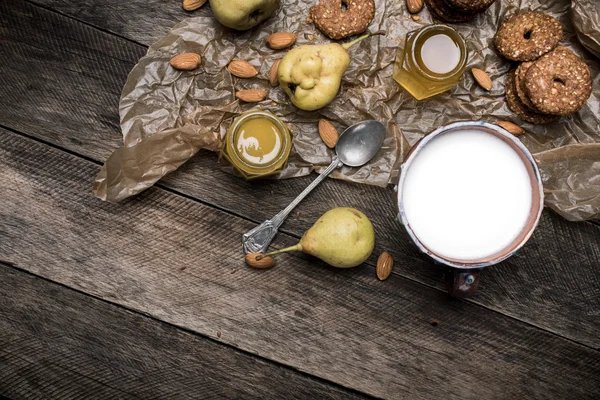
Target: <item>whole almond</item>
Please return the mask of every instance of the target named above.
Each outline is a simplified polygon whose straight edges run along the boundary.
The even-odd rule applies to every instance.
[[[500,126],[512,134],[518,136],[518,135],[522,135],[526,133],[526,131],[518,125],[513,123],[509,121],[499,121],[495,123]]]
[[[231,74],[237,77],[242,78],[250,78],[255,77],[258,73],[255,67],[248,62],[244,60],[234,60],[229,63],[227,68]]]
[[[278,70],[281,59],[277,59],[273,64],[270,70],[269,75],[269,80],[270,84],[274,87],[278,85],[279,84],[278,75]]]
[[[423,7],[423,0],[406,0],[407,7],[410,13],[417,13],[421,11]]]
[[[382,281],[388,278],[392,271],[393,263],[393,257],[387,252],[382,252],[378,259],[376,267],[376,272],[378,279]]]
[[[320,119],[318,126],[320,136],[323,141],[326,145],[326,146],[330,148],[334,148],[337,142],[339,135],[335,127],[328,121],[324,119]]]
[[[272,257],[268,256],[264,257],[261,253],[250,253],[245,256],[245,260],[246,264],[253,268],[259,269],[263,269],[270,268],[276,265],[275,261]]]
[[[478,68],[472,68],[472,70],[471,71],[477,83],[484,89],[488,91],[492,89],[493,84],[491,79],[488,74],[484,71]]]
[[[236,93],[236,97],[240,100],[246,102],[259,102],[265,99],[267,94],[266,90],[262,89],[251,89],[249,90],[241,90]]]
[[[267,45],[272,49],[279,50],[287,48],[293,45],[296,41],[296,35],[292,33],[288,32],[278,32],[267,36],[266,41]]]
[[[175,68],[181,70],[194,70],[200,65],[201,61],[201,56],[195,53],[183,53],[173,57],[170,61],[170,65]]]
[[[208,1],[206,0],[183,0],[182,7],[183,5],[184,10],[189,11],[193,11],[200,8],[201,7]]]

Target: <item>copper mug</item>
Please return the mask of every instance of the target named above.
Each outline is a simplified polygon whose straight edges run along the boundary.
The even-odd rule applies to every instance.
[[[526,147],[514,136],[499,126],[477,121],[463,121],[440,127],[419,141],[410,151],[401,168],[401,174],[398,186],[398,198],[399,218],[409,235],[421,252],[425,253],[435,261],[448,267],[446,275],[446,285],[449,293],[456,297],[467,297],[472,295],[477,291],[480,270],[499,263],[516,253],[526,243],[533,233],[539,221],[543,207],[543,185],[539,170],[533,157]],[[500,139],[510,147],[519,157],[523,163],[528,174],[531,187],[531,205],[527,219],[520,233],[506,246],[501,250],[489,256],[469,260],[448,257],[433,251],[422,242],[412,229],[407,217],[404,205],[403,194],[405,189],[405,179],[413,161],[428,144],[437,137],[454,132],[467,131],[477,131],[483,134],[490,134]]]

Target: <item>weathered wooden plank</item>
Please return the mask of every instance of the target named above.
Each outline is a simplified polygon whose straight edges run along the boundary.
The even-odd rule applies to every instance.
[[[84,4],[80,2],[73,2],[69,0],[28,0],[29,2],[49,8],[99,28],[106,30],[123,37],[148,46],[166,35],[172,26],[189,17],[213,16],[208,3],[200,9],[193,12],[184,11],[179,0],[148,0],[144,1],[136,0],[127,1],[113,0],[92,1]]]
[[[16,0],[0,3],[3,45],[0,49],[0,81],[7,95],[0,97],[0,124],[39,138],[102,162],[120,143],[117,112],[118,94],[128,71],[144,51],[142,47],[52,13]],[[545,213],[539,228],[531,241],[519,255],[497,267],[483,272],[480,294],[472,301],[600,349],[600,322],[596,310],[600,309],[600,229],[595,225],[567,223],[552,213]],[[396,209],[393,191],[328,180],[298,207],[299,217],[289,219],[283,227],[286,232],[298,237],[323,211],[336,206],[355,206],[365,211],[374,222],[377,233],[377,252],[388,250],[396,257],[395,273],[443,290],[441,270],[419,254],[395,219]],[[283,181],[246,182],[218,170],[215,155],[204,152],[164,181],[164,185],[203,201],[257,222],[273,216],[310,182],[311,177]],[[98,18],[111,19],[104,9]]]
[[[8,0],[0,3],[0,72],[0,85],[2,92],[2,109],[0,113],[0,123],[25,132],[35,131],[37,135],[62,146],[76,150],[86,142],[96,147],[94,156],[107,155],[122,144],[117,109],[121,88],[135,60],[145,54],[145,48],[109,34],[104,34],[90,28],[82,31],[80,23],[20,1]]]
[[[238,236],[253,224],[245,220],[156,187],[121,205],[106,204],[89,195],[89,180],[100,169],[97,165],[5,130],[0,130],[0,203],[0,259],[41,276],[213,338],[217,331],[223,332],[220,341],[367,394],[386,397],[431,398],[592,398],[600,396],[600,352],[474,304],[449,299],[445,293],[394,275],[384,282],[378,281],[370,267],[341,270],[330,268],[305,255],[282,255],[278,267],[268,270],[253,270],[243,265]],[[274,242],[277,247],[290,245],[295,239],[283,234]]]
[[[44,280],[0,263],[0,386],[0,394],[12,398],[61,398],[107,399],[112,398],[266,398],[281,399],[292,395],[298,398],[363,398],[361,396],[284,367],[268,362],[199,336]],[[217,341],[221,332],[215,330],[211,335]]]

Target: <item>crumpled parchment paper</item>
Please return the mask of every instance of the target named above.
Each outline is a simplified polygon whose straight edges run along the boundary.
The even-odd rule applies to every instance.
[[[600,1],[596,0],[572,0],[571,18],[579,41],[591,52],[600,58]]]
[[[271,88],[268,82],[268,72],[273,62],[284,55],[284,51],[273,51],[265,46],[265,37],[280,30],[294,32],[298,35],[297,45],[330,42],[313,25],[305,22],[314,1],[284,0],[283,5],[275,15],[251,31],[237,32],[223,27],[213,18],[209,7],[203,7],[194,18],[184,20],[152,46],[131,72],[122,93],[120,112],[125,147],[112,154],[95,181],[94,193],[103,200],[120,201],[151,186],[163,176],[178,167],[202,148],[217,151],[233,116],[251,109],[267,109],[279,116],[293,132],[294,143],[288,165],[276,178],[287,178],[306,175],[324,168],[330,163],[332,152],[324,146],[318,135],[317,126],[319,118],[328,118],[340,131],[354,123],[368,119],[380,119],[388,128],[388,135],[382,149],[369,165],[356,169],[343,167],[331,177],[381,186],[397,183],[399,166],[407,152],[421,138],[438,127],[458,120],[513,121],[523,126],[529,133],[521,138],[538,161],[544,180],[547,205],[569,220],[600,219],[600,64],[578,41],[569,16],[570,0],[526,1],[496,1],[488,11],[468,23],[452,24],[465,38],[470,51],[467,71],[463,81],[450,91],[427,100],[417,101],[399,87],[392,77],[397,51],[401,51],[406,33],[434,22],[426,8],[420,13],[421,23],[410,19],[404,0],[376,0],[376,16],[369,29],[373,31],[385,30],[386,35],[369,38],[350,50],[352,61],[343,79],[340,93],[330,105],[319,111],[307,112],[295,109],[281,88]],[[496,53],[492,41],[498,25],[509,15],[529,9],[543,11],[559,19],[566,31],[562,42],[587,62],[594,79],[594,91],[586,106],[577,114],[548,125],[532,125],[522,121],[507,108],[504,95],[504,85],[508,71],[516,66]],[[169,66],[170,57],[183,52],[196,52],[202,55],[202,66],[193,72],[176,71]],[[230,75],[225,66],[233,59],[246,59],[258,69],[259,75],[252,79],[239,79]],[[234,96],[235,90],[268,87],[268,99],[258,104],[239,103]],[[487,70],[495,84],[488,93],[475,84],[468,70],[475,66]]]

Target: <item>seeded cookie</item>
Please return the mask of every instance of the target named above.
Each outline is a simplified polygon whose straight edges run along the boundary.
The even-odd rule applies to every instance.
[[[539,112],[536,108],[534,104],[529,98],[526,93],[525,88],[525,75],[528,70],[533,64],[533,62],[522,62],[517,68],[515,72],[515,86],[516,92],[518,97],[525,106],[531,110]]]
[[[374,0],[323,0],[310,8],[310,17],[317,28],[331,39],[338,40],[346,37],[365,32],[373,19],[375,14],[375,5]],[[346,10],[342,9],[345,4]]]
[[[545,113],[559,115],[567,115],[572,114],[580,110],[586,102],[592,92],[592,81],[589,68],[583,61],[567,48],[559,46],[554,51],[543,56],[530,67],[525,76],[525,88],[526,94],[531,100],[537,109]]]
[[[501,54],[508,59],[518,61],[531,61],[536,59],[555,48],[562,36],[562,28],[559,22],[555,18],[540,12],[529,12],[516,15],[510,18],[501,25],[496,34],[494,40],[496,47]]]
[[[446,0],[425,0],[425,3],[433,17],[437,19],[442,21],[451,23],[460,22],[465,22],[470,20],[474,18],[478,13],[463,13],[459,11],[452,9],[446,2]]]
[[[452,8],[458,11],[468,13],[478,12],[482,12],[486,10],[496,1],[494,0],[445,0],[448,5]]]
[[[512,70],[509,74],[507,79],[505,88],[507,103],[510,110],[521,117],[525,121],[535,124],[547,124],[559,118],[558,116],[539,113],[529,109],[521,102],[516,93],[515,82],[515,70]]]

